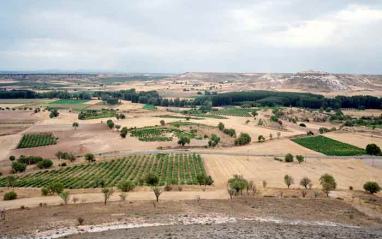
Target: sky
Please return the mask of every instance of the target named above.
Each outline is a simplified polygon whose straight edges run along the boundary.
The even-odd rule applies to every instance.
[[[382,74],[382,0],[364,0],[360,1],[344,0],[197,0],[22,0],[13,1],[0,0],[0,70],[20,71],[49,70],[77,71],[81,70],[98,71],[169,73],[194,72],[296,72],[308,70],[318,70],[336,73]]]

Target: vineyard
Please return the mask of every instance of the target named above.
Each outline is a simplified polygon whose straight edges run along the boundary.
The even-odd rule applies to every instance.
[[[305,147],[324,154],[326,155],[339,156],[343,156],[362,155],[366,153],[365,150],[352,145],[340,142],[323,136],[318,136],[316,137],[297,138],[292,140],[292,141]]]
[[[54,138],[52,134],[25,134],[27,135],[23,135],[17,147],[18,148],[29,148],[42,146],[53,145],[57,143],[55,138]]]
[[[251,113],[254,112],[256,112],[256,109],[244,108],[245,109],[237,108],[232,108],[228,109],[220,110],[216,111],[212,111],[211,114],[220,115],[228,116],[245,117],[252,117]]]
[[[190,154],[154,154],[150,155],[132,155],[126,158],[119,159],[96,163],[79,165],[63,168],[59,170],[47,170],[18,177],[17,180],[17,187],[43,187],[56,182],[64,184],[65,188],[94,188],[96,179],[104,179],[106,187],[116,186],[119,182],[128,180],[141,186],[145,184],[144,179],[149,172],[153,173],[158,176],[160,186],[167,184],[183,184],[194,185],[198,184],[197,179],[197,175],[207,175],[200,155]],[[0,187],[4,187],[6,183],[5,177],[0,180]]]

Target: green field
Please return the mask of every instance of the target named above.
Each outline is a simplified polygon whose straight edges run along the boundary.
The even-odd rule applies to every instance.
[[[166,115],[158,115],[160,116],[155,116],[153,117],[164,118],[168,118],[181,119],[185,119],[188,117],[186,116],[182,116]],[[189,116],[190,119],[197,120],[201,120],[204,118],[193,117]]]
[[[197,135],[183,130],[170,128],[153,126],[155,127],[147,127],[131,129],[129,130],[131,137],[136,137],[141,141],[151,142],[154,141],[172,141],[172,137],[168,137],[164,134],[173,133],[177,138],[183,137],[187,137],[191,139],[201,139],[201,137]]]
[[[257,111],[257,109],[243,108],[245,109],[237,108],[231,108],[227,109],[215,111],[212,111],[211,114],[220,115],[228,116],[245,117],[252,117],[250,113],[253,112]]]
[[[366,153],[365,150],[352,145],[340,142],[323,136],[317,136],[315,137],[298,138],[291,140],[294,142],[312,150],[322,153],[326,155],[339,156],[346,156],[363,155]]]
[[[113,110],[103,110],[99,111],[95,110],[91,110],[87,111],[81,111],[78,116],[78,119],[81,120],[97,119],[104,118],[110,118],[115,116],[115,111]]]
[[[155,108],[155,106],[153,105],[147,104],[143,106],[142,109],[150,110],[154,110]]]
[[[59,99],[61,100],[57,100],[50,103],[48,104],[72,104],[70,105],[75,104],[83,104],[90,101],[91,100],[85,100],[69,99]]]
[[[71,167],[67,167],[57,170],[46,170],[35,173],[30,173],[17,177],[17,187],[43,187],[53,183],[59,182],[64,184],[65,188],[91,188],[95,187],[95,179],[104,179],[106,187],[116,186],[119,182],[128,180],[139,185],[144,185],[144,177],[150,172],[156,174],[159,178],[159,185],[172,184],[186,184],[193,185],[198,184],[196,177],[198,174],[207,175],[200,155],[190,154],[153,154],[151,155],[132,155],[124,158],[96,163],[77,165]],[[0,187],[5,187],[5,177],[0,179]]]
[[[57,143],[55,138],[51,135],[53,134],[25,134],[27,135],[23,135],[17,147],[18,148],[29,148],[42,146],[53,145]]]

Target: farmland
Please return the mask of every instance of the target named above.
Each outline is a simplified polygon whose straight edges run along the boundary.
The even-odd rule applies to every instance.
[[[78,118],[78,119],[83,120],[95,119],[106,118],[114,117],[115,113],[115,111],[113,110],[103,110],[99,111],[93,110],[89,110],[87,111],[83,111],[79,113]]]
[[[106,187],[114,186],[123,181],[130,181],[141,186],[145,184],[144,179],[149,172],[153,173],[159,177],[159,185],[172,184],[184,184],[193,185],[197,184],[196,176],[200,174],[207,175],[200,155],[190,154],[161,154],[153,155],[134,155],[124,158],[96,163],[79,165],[63,168],[58,170],[42,171],[35,173],[25,175],[18,178],[18,187],[42,187],[56,182],[60,182],[67,188],[73,189],[78,188],[92,188],[96,187],[95,183],[96,179],[104,179]],[[5,178],[0,179],[0,187],[5,187]]]
[[[143,109],[150,110],[154,110],[155,108],[155,106],[150,104],[147,104],[143,106]]]
[[[244,108],[246,109],[235,108],[231,108],[233,109],[227,109],[215,111],[213,111],[210,113],[217,115],[229,116],[244,117],[250,117],[252,116],[251,113],[256,111],[256,109]]]
[[[352,145],[340,142],[323,136],[319,136],[315,137],[310,137],[293,139],[292,141],[305,147],[311,149],[315,151],[320,152],[326,155],[343,156],[362,155],[366,153],[365,150]]]
[[[18,148],[29,148],[42,146],[53,145],[57,143],[55,138],[51,135],[53,134],[25,134],[27,135],[23,135],[17,147]]]
[[[83,104],[89,101],[90,100],[84,100],[68,99],[59,99],[61,100],[57,100],[50,103],[48,104]]]
[[[168,137],[164,135],[167,134],[173,133],[177,138],[184,137],[200,139],[201,138],[192,133],[187,132],[183,130],[170,128],[162,127],[144,127],[146,128],[130,129],[131,135],[132,137],[136,137],[141,141],[151,142],[154,141],[172,141],[172,137]]]

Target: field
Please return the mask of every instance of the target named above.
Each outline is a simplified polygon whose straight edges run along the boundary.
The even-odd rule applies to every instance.
[[[229,109],[220,110],[216,111],[212,111],[211,114],[221,115],[228,116],[245,117],[252,117],[251,112],[255,112],[257,110],[253,109],[243,109],[235,108],[231,108]]]
[[[314,137],[310,137],[293,139],[292,141],[305,147],[324,154],[327,155],[343,156],[362,155],[366,153],[365,150],[352,145],[340,142],[323,136],[318,136]]]
[[[159,180],[159,185],[172,184],[188,184],[192,185],[197,184],[196,176],[200,174],[206,174],[200,155],[190,154],[154,154],[152,155],[135,155],[124,158],[97,163],[78,165],[57,170],[43,171],[18,177],[18,187],[42,187],[55,182],[59,182],[64,184],[65,188],[75,189],[76,188],[89,188],[96,187],[95,180],[101,178],[105,180],[105,186],[116,186],[119,182],[128,180],[139,185],[144,185],[144,176],[150,172],[158,176]],[[4,178],[0,180],[0,188],[5,186]]]
[[[78,118],[81,120],[98,119],[103,118],[107,118],[114,117],[115,115],[115,111],[111,110],[103,110],[99,111],[93,110],[87,110],[89,111],[80,112]]]
[[[187,132],[183,130],[170,128],[162,127],[146,127],[144,128],[132,129],[130,130],[131,134],[132,137],[136,137],[141,141],[151,142],[156,141],[172,141],[172,137],[166,137],[165,134],[173,133],[175,137],[181,138],[179,137],[184,137],[200,139],[201,138],[192,133]]]
[[[150,110],[154,110],[155,108],[155,106],[153,105],[147,104],[143,106],[143,109]]]
[[[89,101],[91,100],[84,100],[68,99],[59,99],[61,100],[57,100],[50,103],[48,104],[83,104],[88,102]]]
[[[53,134],[25,134],[27,135],[23,135],[17,147],[18,148],[28,148],[37,147],[41,146],[54,145],[57,143],[55,138],[51,135]]]

